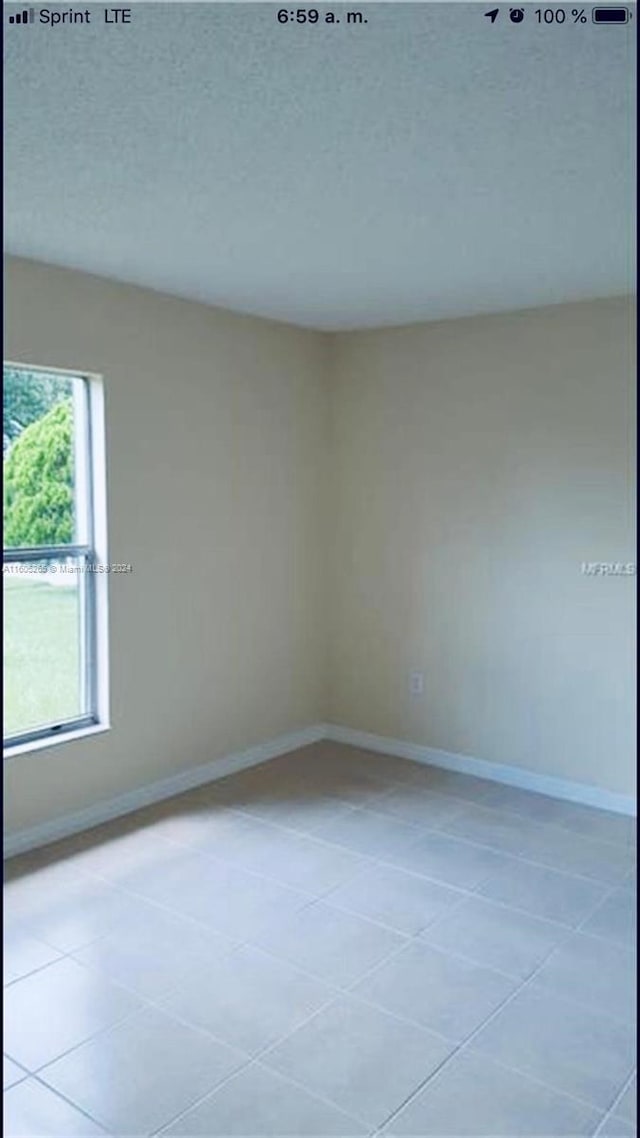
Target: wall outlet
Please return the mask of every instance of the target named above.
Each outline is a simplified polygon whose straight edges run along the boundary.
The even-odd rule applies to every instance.
[[[424,694],[424,674],[418,671],[410,672],[410,692],[412,696],[420,696]]]

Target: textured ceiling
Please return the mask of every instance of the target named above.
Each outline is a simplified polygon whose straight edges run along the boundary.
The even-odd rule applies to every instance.
[[[506,5],[492,27],[478,4],[374,4],[362,8],[369,22],[362,27],[278,25],[276,4],[142,4],[126,29],[104,25],[98,4],[92,26],[5,28],[5,198],[7,251],[243,311],[322,329],[370,327],[618,294],[633,290],[632,227],[635,76],[634,25],[602,28],[592,25],[537,26],[532,3],[521,26],[509,23]]]

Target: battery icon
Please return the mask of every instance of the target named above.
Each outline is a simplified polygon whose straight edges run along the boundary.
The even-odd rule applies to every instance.
[[[592,19],[595,24],[627,24],[629,16],[628,9],[624,7],[602,7],[602,8],[592,8]]]

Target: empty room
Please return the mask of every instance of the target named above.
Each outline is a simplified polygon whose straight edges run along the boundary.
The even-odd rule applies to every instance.
[[[138,3],[126,8],[5,5],[5,189],[3,427],[4,771],[4,1125],[7,1138],[463,1138],[628,1138],[636,1134],[635,387],[635,6],[519,8],[466,3],[374,3],[286,9],[266,3]]]

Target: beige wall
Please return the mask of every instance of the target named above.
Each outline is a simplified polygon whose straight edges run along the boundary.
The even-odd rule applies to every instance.
[[[632,311],[627,300],[611,300],[375,332],[341,335],[335,340],[332,376],[332,458],[337,526],[334,543],[329,717],[331,722],[631,794],[635,789],[632,641],[634,578],[582,577],[582,561],[634,561],[632,506]],[[411,669],[425,672],[425,696],[411,699],[407,680]]]
[[[112,729],[109,733],[5,761],[5,828],[11,833],[317,721],[324,715],[326,673],[324,548],[326,433],[325,343],[318,335],[19,260],[9,260],[5,280],[5,359],[103,373],[106,391],[110,560],[132,563],[133,573],[112,579],[110,589],[110,633]]]
[[[110,561],[132,562],[134,572],[112,580],[110,602],[112,731],[5,762],[5,829],[10,834],[297,728],[326,721],[630,793],[634,791],[631,641],[633,579],[582,577],[584,560],[631,560],[631,308],[623,299],[332,337],[223,312],[80,274],[10,258],[6,267],[5,357],[16,361],[103,373],[106,389]],[[425,673],[425,695],[411,700],[407,674],[418,669]]]

